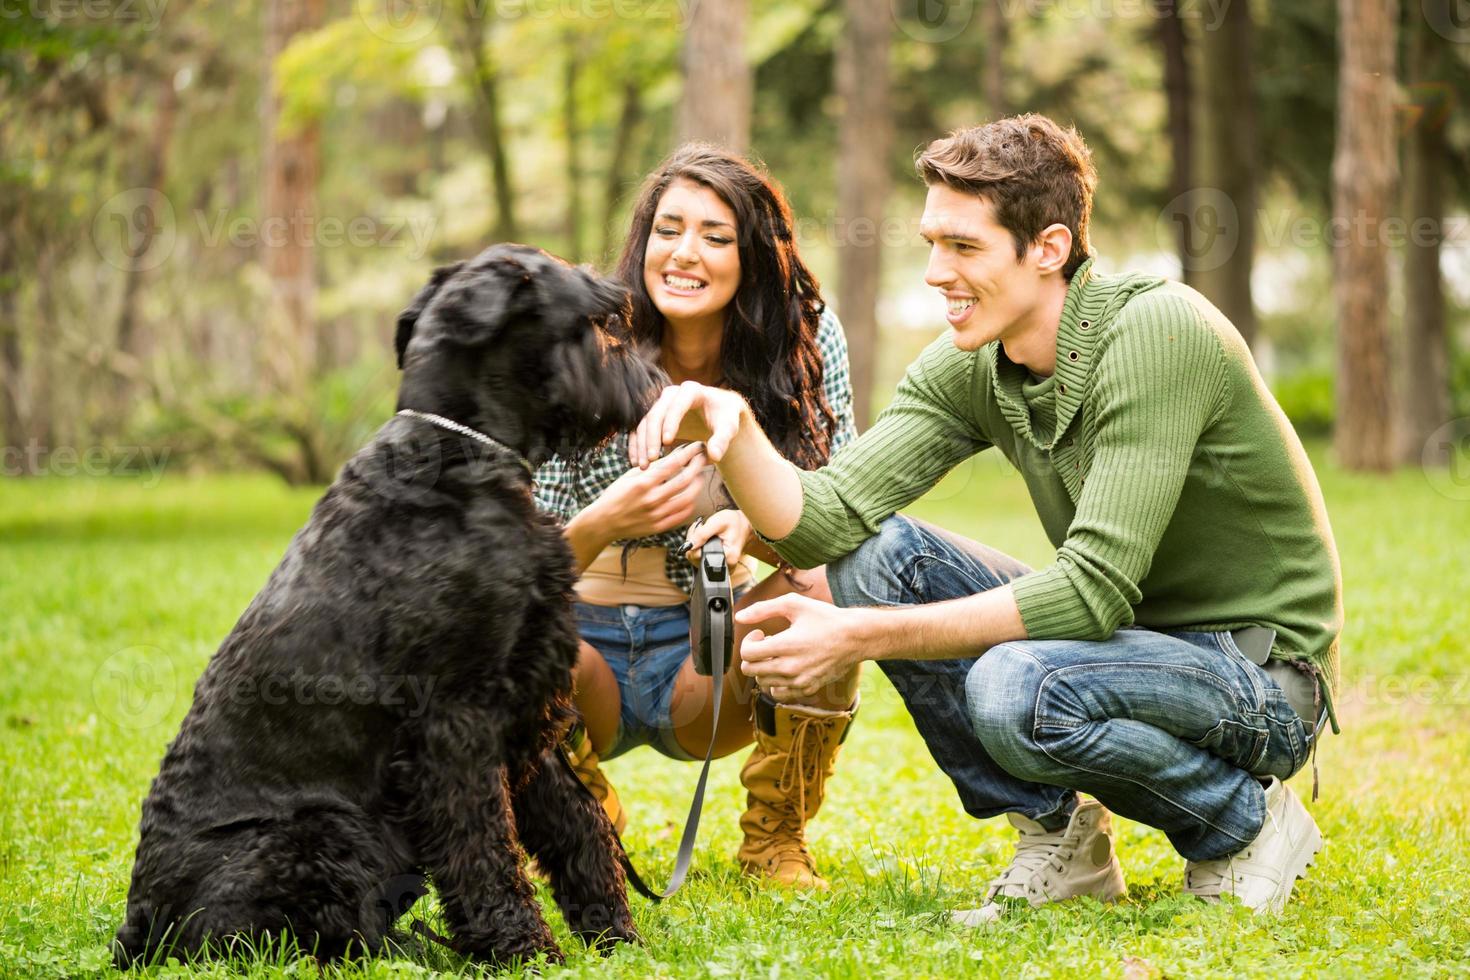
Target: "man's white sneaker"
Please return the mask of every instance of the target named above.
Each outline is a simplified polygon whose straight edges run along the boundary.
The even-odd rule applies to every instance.
[[[1276,777],[1272,777],[1266,789],[1266,820],[1258,837],[1242,850],[1228,857],[1209,861],[1186,863],[1184,891],[1208,901],[1219,901],[1223,895],[1233,895],[1243,904],[1256,911],[1280,912],[1289,898],[1296,880],[1303,877],[1323,845],[1323,839],[1317,826],[1297,796]]]
[[[952,920],[961,925],[980,928],[1001,918],[1007,905],[1023,900],[1033,906],[1087,895],[1109,903],[1126,894],[1126,887],[1112,841],[1111,813],[1096,800],[1087,800],[1077,805],[1066,829],[1049,833],[1038,823],[1018,814],[1006,815],[1020,834],[1011,864],[991,882],[984,907],[953,912]]]

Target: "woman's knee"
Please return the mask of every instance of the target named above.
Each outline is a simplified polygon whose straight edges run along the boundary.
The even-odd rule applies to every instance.
[[[784,573],[793,592],[830,604],[834,601],[827,575],[827,566],[820,566],[810,569],[790,569]]]
[[[582,718],[595,749],[599,754],[607,752],[616,738],[621,712],[621,693],[616,675],[598,650],[584,640],[579,643],[578,658],[573,670],[573,700]]]

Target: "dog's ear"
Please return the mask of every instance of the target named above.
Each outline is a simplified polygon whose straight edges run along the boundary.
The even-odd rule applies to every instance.
[[[601,276],[590,264],[576,267],[582,281],[582,288],[577,294],[574,313],[578,318],[590,318],[616,331],[628,321],[631,312],[630,291],[618,280]]]
[[[416,324],[421,314],[446,281],[461,270],[466,263],[462,261],[434,269],[429,281],[414,297],[408,306],[398,315],[395,336],[395,345],[398,368],[402,371],[406,349],[411,338]]]
[[[609,316],[625,313],[630,301],[630,291],[617,279],[601,277],[591,266],[583,266],[579,268],[588,280],[589,296],[593,308],[588,312],[594,316]]]

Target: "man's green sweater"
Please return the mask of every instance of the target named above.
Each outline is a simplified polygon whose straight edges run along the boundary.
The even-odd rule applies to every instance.
[[[1319,671],[1334,730],[1337,725],[1331,694],[1338,677],[1337,637],[1342,623],[1340,568],[1320,489],[1301,442],[1263,383],[1242,336],[1214,306],[1187,286],[1144,275],[1099,276],[1089,259],[1070,281],[1058,330],[1056,371],[1042,380],[1008,358],[998,341],[967,353],[943,336],[922,353],[873,427],[818,471],[799,473],[805,495],[800,520],[788,537],[771,543],[781,556],[801,568],[839,559],[876,532],[882,521],[926,492],[955,465],[987,447],[996,446],[1022,474],[1057,557],[1053,563],[1012,582],[1027,634],[1034,639],[1103,640],[1130,623],[1162,630],[1224,631],[1257,624],[1277,631],[1272,658],[1308,661]]]

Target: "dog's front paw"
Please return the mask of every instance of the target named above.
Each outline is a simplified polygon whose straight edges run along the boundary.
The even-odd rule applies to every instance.
[[[513,940],[485,941],[470,940],[463,942],[465,952],[472,958],[484,961],[498,969],[510,967],[518,963],[528,964],[544,953],[547,962],[554,965],[564,965],[565,956],[549,931],[519,937]]]
[[[569,918],[568,927],[588,945],[605,955],[612,952],[618,943],[642,943],[627,907],[593,906],[580,911],[574,921]]]
[[[583,932],[578,934],[592,949],[605,956],[614,952],[618,944],[623,943],[642,945],[642,939],[630,921],[629,922],[621,927],[608,929],[598,933]]]

